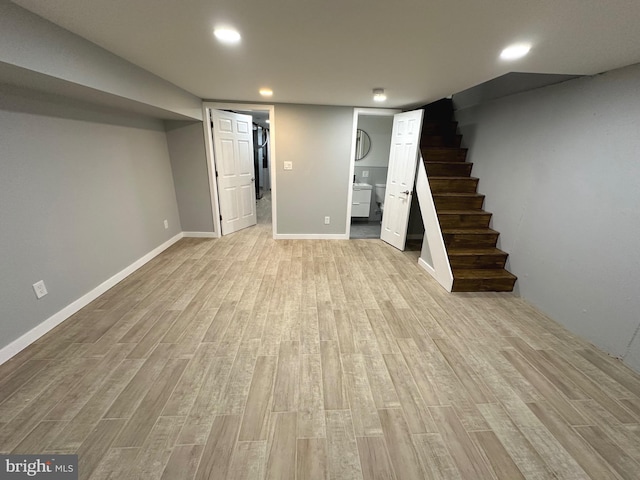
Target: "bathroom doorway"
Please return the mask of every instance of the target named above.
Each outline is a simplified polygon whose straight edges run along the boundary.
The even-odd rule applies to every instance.
[[[387,176],[393,119],[393,115],[401,111],[394,109],[376,109],[356,108],[354,112],[354,116],[351,169],[352,184],[349,194],[347,232],[350,239],[360,239],[367,238],[380,239],[381,223],[385,189]]]
[[[348,194],[347,223],[346,230],[349,239],[380,239],[382,214],[383,213],[394,115],[403,112],[397,109],[379,109],[357,108],[354,110],[350,183],[351,187]],[[416,195],[412,195],[405,250],[420,250],[424,234],[424,226]]]

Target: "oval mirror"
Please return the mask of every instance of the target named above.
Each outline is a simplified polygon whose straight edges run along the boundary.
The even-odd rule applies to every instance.
[[[370,152],[371,148],[371,140],[368,134],[363,130],[357,128],[356,143],[356,151],[355,160],[361,160]]]

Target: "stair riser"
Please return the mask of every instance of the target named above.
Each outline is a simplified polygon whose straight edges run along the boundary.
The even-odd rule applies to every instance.
[[[429,183],[432,193],[475,193],[477,189],[478,179],[474,178],[466,178],[464,179],[453,179],[449,180],[437,179],[430,179]]]
[[[452,290],[454,292],[476,292],[485,291],[508,292],[512,292],[516,280],[508,278],[502,279],[480,279],[458,280],[454,279]]]
[[[433,195],[434,203],[437,211],[440,210],[481,210],[484,199],[483,197],[444,197],[436,195]]]
[[[470,176],[472,168],[472,163],[463,162],[444,164],[438,164],[425,162],[425,166],[428,176],[453,176],[457,177]]]
[[[426,135],[421,138],[420,145],[422,147],[461,147],[462,135],[457,135],[453,136],[453,145],[448,145],[445,137],[441,135]]]
[[[488,233],[486,234],[482,234],[443,234],[445,245],[448,247],[495,247],[499,233],[492,234]]]
[[[449,122],[436,122],[424,121],[422,127],[422,136],[425,137],[425,136],[442,135],[446,130],[446,133],[455,135],[457,131],[457,122],[453,121]]]
[[[447,149],[429,148],[421,149],[422,156],[425,161],[452,162],[466,162],[467,150],[465,149]]]
[[[500,269],[505,267],[507,254],[501,255],[488,255],[457,255],[449,256],[449,259],[451,268],[470,269],[476,268],[477,269]]]
[[[488,228],[492,214],[481,215],[447,214],[439,214],[438,217],[441,228]]]

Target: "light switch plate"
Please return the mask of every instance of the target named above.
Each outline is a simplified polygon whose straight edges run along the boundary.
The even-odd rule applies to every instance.
[[[362,177],[365,178],[369,177],[369,171],[365,170],[363,170],[362,173]]]
[[[290,161],[285,161],[284,164],[284,170],[292,170],[292,162]]]

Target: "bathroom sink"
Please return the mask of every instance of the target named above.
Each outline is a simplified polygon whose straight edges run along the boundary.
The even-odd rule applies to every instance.
[[[355,189],[364,190],[372,189],[372,185],[365,183],[354,183],[353,186]]]

